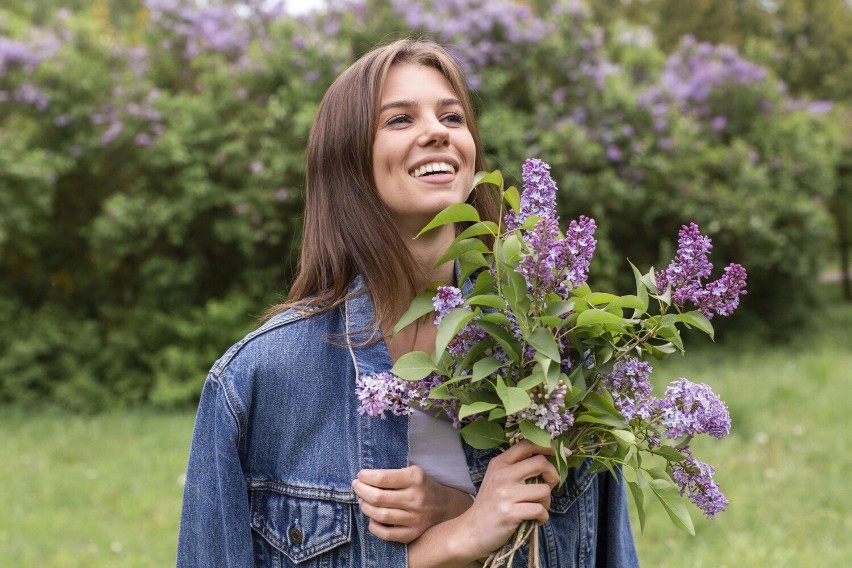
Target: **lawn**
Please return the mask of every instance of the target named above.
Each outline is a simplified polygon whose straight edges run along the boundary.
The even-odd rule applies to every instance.
[[[813,346],[803,338],[794,345],[781,347],[749,346],[747,342],[730,342],[709,350],[701,348],[656,367],[660,384],[681,376],[710,384],[729,405],[733,421],[732,435],[720,442],[710,440],[696,445],[697,456],[717,466],[717,478],[731,502],[728,511],[707,522],[695,511],[697,537],[688,536],[673,527],[661,509],[652,506],[645,532],[636,536],[643,567],[825,567],[846,565],[852,552],[852,488],[846,475],[852,468],[849,441],[852,424],[848,408],[852,387],[852,307],[844,306],[819,315],[828,332]],[[30,414],[3,408],[0,423],[0,555],[4,567],[161,567],[173,565],[185,464],[194,414],[163,414],[141,411],[81,417],[52,413]]]

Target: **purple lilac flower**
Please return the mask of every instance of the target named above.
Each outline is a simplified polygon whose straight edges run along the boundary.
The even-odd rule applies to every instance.
[[[747,274],[745,268],[738,264],[732,263],[724,269],[724,275],[716,281],[708,283],[695,300],[698,310],[704,314],[708,319],[713,317],[713,312],[722,316],[729,316],[739,306],[739,296],[746,294],[746,280]]]
[[[681,451],[687,458],[680,462],[671,462],[672,475],[675,481],[680,488],[680,495],[686,493],[689,499],[702,510],[707,518],[713,518],[716,514],[725,510],[729,502],[713,478],[716,469],[712,465],[701,462],[694,458],[689,446],[685,446]]]
[[[566,383],[561,382],[548,396],[541,388],[533,396],[533,402],[525,409],[509,417],[507,421],[507,427],[525,420],[533,421],[537,427],[548,432],[553,440],[573,426],[575,417],[565,406],[565,397],[568,391]]]
[[[551,218],[558,220],[556,213],[556,204],[557,186],[549,174],[550,166],[541,160],[537,159],[527,159],[523,165],[522,174],[524,185],[520,201],[520,211],[507,214],[505,220],[508,229],[513,230],[523,225],[527,218],[532,215]]]
[[[385,410],[389,411],[397,416],[410,415],[412,411],[411,406],[412,397],[416,394],[412,389],[410,384],[390,373],[382,372],[369,375],[363,375],[357,378],[355,391],[360,403],[358,410],[360,414],[367,414],[373,417],[378,416],[382,419],[386,419]]]
[[[682,378],[670,384],[667,388],[659,409],[665,436],[672,439],[706,433],[720,439],[728,434],[730,430],[730,417],[726,406],[712,391],[708,385],[694,383]]]
[[[468,323],[458,332],[448,345],[448,352],[454,357],[464,354],[471,350],[474,346],[487,337],[486,332],[479,327],[475,325]]]
[[[701,289],[701,279],[709,276],[713,266],[707,258],[709,252],[712,248],[712,244],[709,238],[701,234],[698,226],[694,222],[683,226],[679,232],[679,242],[676,256],[665,270],[657,273],[657,286],[661,291],[670,285],[672,289],[672,298],[675,303],[682,305],[688,300],[694,301]]]
[[[571,288],[575,288],[586,282],[588,275],[588,271],[597,243],[593,236],[596,229],[596,222],[592,219],[582,215],[576,220],[572,220],[569,224],[565,239],[566,243],[566,265],[565,284]]]
[[[517,267],[517,271],[525,278],[529,292],[541,296],[545,295],[554,289],[556,275],[562,272],[566,261],[565,255],[566,243],[564,239],[559,238],[559,231],[556,219],[552,217],[542,217],[536,224],[533,230],[526,233],[525,239],[530,252],[523,257]]]
[[[437,314],[435,318],[435,325],[440,324],[441,320],[454,309],[463,305],[464,303],[463,295],[461,290],[452,286],[438,286],[436,295],[433,298],[433,305]]]
[[[615,406],[628,422],[637,417],[647,420],[651,418],[655,400],[651,396],[652,386],[649,378],[652,370],[649,364],[634,357],[617,362],[611,373],[603,377],[605,387],[612,393]]]

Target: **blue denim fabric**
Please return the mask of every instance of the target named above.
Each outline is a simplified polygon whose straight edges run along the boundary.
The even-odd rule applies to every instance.
[[[278,315],[232,347],[211,369],[202,391],[189,458],[177,555],[177,567],[405,568],[408,550],[404,544],[382,541],[367,531],[368,520],[360,513],[351,483],[361,468],[405,468],[408,460],[408,418],[391,416],[384,420],[359,414],[354,388],[357,375],[388,370],[393,365],[383,341],[360,347],[333,344],[330,339],[369,328],[374,312],[359,278],[351,289],[357,292],[341,309],[307,317],[291,311]],[[541,561],[545,567],[638,566],[629,523],[624,487],[607,474],[593,475],[581,467],[553,499],[550,521],[541,528]],[[491,454],[464,446],[473,480],[478,487]],[[514,566],[526,566],[524,550]]]

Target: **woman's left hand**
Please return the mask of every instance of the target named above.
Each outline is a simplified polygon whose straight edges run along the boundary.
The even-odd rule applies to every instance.
[[[384,540],[408,543],[416,539],[430,527],[460,515],[472,505],[473,501],[468,494],[434,481],[419,466],[414,465],[401,469],[379,470],[361,470],[353,484],[353,489],[358,496],[361,510],[370,519],[369,532]]]

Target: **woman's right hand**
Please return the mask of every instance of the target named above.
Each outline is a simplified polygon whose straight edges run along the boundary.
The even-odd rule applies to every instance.
[[[529,520],[544,523],[549,519],[548,509],[552,491],[559,481],[558,472],[546,457],[554,453],[551,448],[544,448],[524,440],[491,460],[482,483],[472,506],[460,516],[435,526],[409,545],[409,568],[428,567],[459,566],[471,561],[484,558],[504,545],[513,535],[522,522]],[[526,483],[533,478],[539,478],[537,483]]]
[[[486,556],[506,543],[523,521],[531,520],[541,523],[547,522],[552,489],[559,483],[558,471],[546,457],[555,453],[551,448],[544,448],[526,440],[522,441],[491,460],[474,503],[462,517],[467,517],[466,522],[471,528],[472,544]],[[527,479],[540,478],[538,483],[527,483]]]

